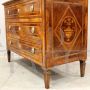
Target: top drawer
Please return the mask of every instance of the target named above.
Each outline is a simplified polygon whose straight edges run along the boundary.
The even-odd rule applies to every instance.
[[[5,9],[6,18],[10,18],[21,17],[26,17],[37,16],[41,16],[41,0],[29,0],[26,2],[21,2],[9,5],[6,6]]]

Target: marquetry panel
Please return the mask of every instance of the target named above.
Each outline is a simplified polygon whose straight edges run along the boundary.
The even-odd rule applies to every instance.
[[[53,50],[55,51],[54,56],[56,57],[60,56],[59,57],[68,54],[66,53],[71,54],[78,52],[80,52],[80,51],[82,47],[83,39],[83,24],[84,20],[83,20],[84,18],[83,17],[84,11],[83,13],[83,8],[82,4],[78,4],[64,3],[54,3],[53,8],[53,13],[57,13],[53,15],[53,30],[54,28],[53,33]],[[58,20],[57,18],[58,16]],[[61,12],[63,13],[60,13]]]

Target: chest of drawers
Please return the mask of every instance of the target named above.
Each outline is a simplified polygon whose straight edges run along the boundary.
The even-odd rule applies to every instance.
[[[76,61],[80,61],[80,69],[81,75],[83,78],[85,71],[85,62],[87,58],[87,35],[88,9],[88,0],[11,0],[13,1],[9,1],[3,4],[5,8],[5,12],[6,30],[7,52],[8,58],[9,63],[10,61],[11,51],[12,51],[18,54],[27,59],[32,61],[37,64],[41,66],[44,71],[44,74],[45,88],[49,88],[50,70],[52,68],[55,66],[72,62]]]

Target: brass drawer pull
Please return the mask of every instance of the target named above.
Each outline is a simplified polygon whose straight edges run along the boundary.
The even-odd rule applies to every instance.
[[[29,7],[30,12],[33,12],[34,10],[34,4],[30,5],[30,9]]]
[[[17,13],[21,12],[20,11],[20,9],[17,9]]]
[[[20,25],[18,28],[19,32],[21,29]]]
[[[13,44],[11,40],[10,39],[9,45],[12,45]]]
[[[11,25],[9,25],[8,29],[10,30],[11,29]]]
[[[35,54],[35,48],[31,48],[31,53]]]
[[[18,43],[18,48],[21,48],[21,44]]]
[[[10,15],[10,10],[7,11],[8,15]]]
[[[33,27],[35,26],[31,27],[31,33],[34,34],[35,32],[35,27]]]

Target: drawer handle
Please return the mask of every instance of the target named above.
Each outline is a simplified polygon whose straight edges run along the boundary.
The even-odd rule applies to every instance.
[[[13,44],[11,40],[9,43],[11,46]]]
[[[21,48],[21,44],[18,43],[18,47]]]
[[[7,11],[8,15],[10,15],[10,10]]]
[[[31,33],[34,34],[35,33],[35,29],[34,25],[31,29]]]
[[[20,9],[17,9],[17,13],[21,12],[20,11]]]
[[[33,12],[34,10],[34,4],[30,5],[30,9],[29,7],[30,12]]]
[[[31,53],[35,54],[35,48],[31,48]]]
[[[21,27],[18,27],[19,32],[21,29]]]
[[[10,24],[8,28],[9,28],[10,31],[11,27]]]

